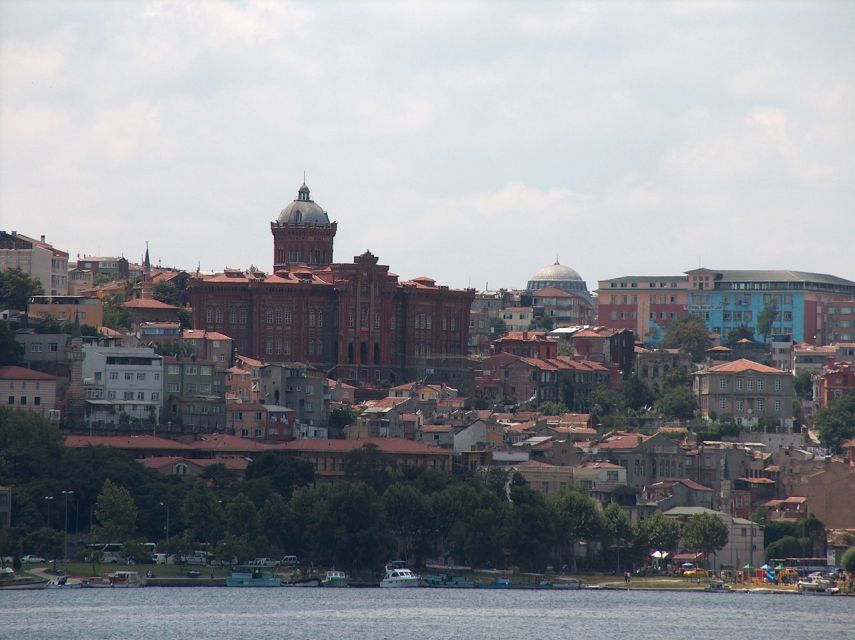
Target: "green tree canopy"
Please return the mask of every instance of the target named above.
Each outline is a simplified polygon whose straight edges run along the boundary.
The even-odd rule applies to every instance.
[[[592,412],[599,416],[604,416],[617,413],[622,412],[625,406],[623,397],[620,392],[605,386],[598,386],[589,393],[587,402],[589,407]]]
[[[669,324],[662,344],[663,348],[680,349],[690,353],[694,362],[700,362],[704,357],[705,352],[711,345],[708,328],[703,321],[693,316],[685,316],[676,319]]]
[[[603,527],[602,517],[592,498],[586,494],[576,491],[566,491],[551,498],[550,502],[554,515],[556,526],[556,541],[565,559],[569,554],[574,572],[576,569],[576,560],[575,545],[582,540],[597,537],[601,534]]]
[[[692,515],[683,527],[681,539],[684,547],[691,551],[703,552],[706,561],[709,554],[722,548],[728,543],[728,528],[717,515],[710,513],[700,513]]]
[[[169,281],[156,282],[153,287],[152,294],[155,299],[163,303],[178,307],[180,304],[178,293],[175,284]]]
[[[653,405],[655,400],[655,396],[648,386],[639,379],[637,375],[632,375],[622,381],[621,390],[624,405],[629,408],[637,411]]]
[[[103,309],[103,322],[105,326],[118,331],[131,329],[131,320],[129,311],[119,302],[115,298],[111,297],[105,303]]]
[[[23,359],[24,351],[23,346],[15,340],[15,333],[5,321],[0,321],[0,366],[13,365],[19,364]]]
[[[813,388],[811,372],[807,370],[802,369],[795,374],[794,379],[794,389],[799,400],[807,400],[812,399],[813,393]]]
[[[341,406],[331,410],[327,425],[332,429],[340,430],[349,425],[355,423],[358,415],[352,408]]]
[[[30,297],[44,294],[43,286],[38,279],[33,279],[21,269],[15,267],[0,271],[0,309],[7,309],[26,310]]]
[[[668,419],[688,420],[692,418],[697,407],[697,401],[691,390],[685,387],[676,387],[666,391],[656,402],[654,406],[656,410]]]
[[[655,550],[672,552],[677,548],[677,544],[680,537],[680,526],[678,522],[672,518],[668,517],[658,510],[654,515],[641,521],[639,528],[639,535],[648,550]]]
[[[99,520],[94,532],[95,536],[99,541],[108,542],[122,542],[136,531],[137,509],[129,492],[125,487],[115,484],[108,478],[104,483],[102,490],[98,495],[95,510],[95,517]]]
[[[726,346],[733,348],[736,346],[739,340],[746,339],[754,341],[754,330],[750,327],[746,325],[741,325],[731,330],[727,335]]]
[[[778,315],[778,308],[776,303],[772,302],[772,303],[765,305],[763,309],[757,316],[757,331],[764,337],[764,342],[768,342],[768,338],[772,332],[772,327]]]
[[[855,575],[855,547],[851,547],[843,554],[841,565],[844,570],[851,575]]]
[[[855,436],[855,393],[851,393],[832,402],[827,406],[819,410],[816,415],[815,422],[818,429],[821,444],[838,453],[842,451],[841,443]]]

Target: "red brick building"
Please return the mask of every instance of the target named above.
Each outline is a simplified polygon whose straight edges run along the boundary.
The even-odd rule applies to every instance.
[[[271,362],[302,361],[328,372],[331,377],[362,383],[387,384],[430,376],[432,381],[459,385],[465,374],[470,307],[475,290],[452,290],[424,276],[404,283],[368,251],[354,258],[353,263],[333,263],[333,243],[337,226],[311,198],[305,183],[294,200],[270,226],[274,239],[274,273],[270,275],[230,270],[213,276],[192,278],[189,284],[194,328],[219,332],[234,338],[237,352]]]
[[[855,364],[847,362],[835,362],[830,358],[829,361],[820,373],[818,381],[819,392],[817,398],[820,407],[824,407],[838,399],[851,393],[855,392]]]

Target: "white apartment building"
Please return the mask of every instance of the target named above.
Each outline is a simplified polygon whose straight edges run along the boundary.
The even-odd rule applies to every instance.
[[[83,374],[87,407],[87,421],[114,425],[134,419],[150,424],[159,424],[164,394],[163,358],[150,348],[137,347],[131,348],[88,344],[84,346]]]
[[[0,271],[13,268],[18,268],[27,274],[30,278],[39,280],[46,295],[68,295],[68,253],[57,249],[45,242],[45,235],[38,240],[19,234],[15,231],[8,232],[0,231]]]

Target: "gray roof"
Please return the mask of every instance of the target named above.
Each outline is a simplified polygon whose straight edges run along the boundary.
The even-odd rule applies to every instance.
[[[716,282],[745,282],[749,281],[774,282],[809,282],[822,284],[851,286],[855,287],[855,282],[832,275],[788,270],[713,270],[717,277]]]

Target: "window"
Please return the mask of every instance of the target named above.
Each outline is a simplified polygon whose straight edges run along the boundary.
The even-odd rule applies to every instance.
[[[185,385],[185,389],[187,393],[196,393],[197,389],[197,387],[195,383],[189,383]]]
[[[159,401],[159,392],[152,392],[151,395],[151,400],[154,401]]]
[[[736,390],[738,391],[742,391],[743,389],[743,385],[744,379],[740,377],[736,377]]]
[[[114,400],[116,397],[116,392],[113,390],[111,390],[107,392],[107,399],[110,400]]]
[[[137,373],[136,376],[136,380],[139,381],[144,381],[146,378],[146,373]]]
[[[137,392],[137,400],[144,401],[145,399],[145,393],[141,391],[139,392]]]
[[[775,413],[780,413],[781,411],[781,400],[777,398],[774,402],[774,409]]]
[[[14,405],[15,403],[15,397],[13,396],[8,396],[8,404],[10,405]]]
[[[764,391],[765,387],[765,382],[762,378],[757,380],[757,390],[760,391]]]
[[[160,373],[154,373],[153,376],[153,380],[156,381],[160,381]]]
[[[736,400],[736,411],[740,413],[744,411],[744,400],[740,398]]]
[[[167,388],[168,386],[167,391],[171,393],[176,393],[179,391],[179,387],[178,383],[168,383]]]
[[[204,376],[208,376],[212,375],[212,367],[210,366],[201,366],[199,369],[199,375]]]
[[[133,374],[129,372],[125,372],[124,377],[125,381],[131,381],[133,378]]]
[[[763,413],[765,409],[765,405],[764,400],[763,398],[758,398],[755,404],[757,412],[762,414]]]
[[[180,367],[177,365],[168,365],[167,372],[170,375],[179,375],[180,373]]]
[[[38,342],[35,342],[31,343],[31,352],[34,353],[41,353],[42,351],[42,343]]]
[[[189,376],[194,376],[198,375],[198,367],[194,366],[188,366],[187,368],[186,366],[185,374]]]
[[[132,391],[125,391],[123,394],[123,399],[127,401],[128,400],[133,400],[134,398],[134,392]]]
[[[50,352],[54,352],[54,353],[58,351],[58,343],[54,342],[49,342],[48,345],[48,351]]]
[[[774,380],[774,390],[777,392],[782,390],[782,380],[779,378]]]
[[[726,389],[727,387],[727,378],[725,377],[721,377],[719,381],[719,385],[720,389]]]
[[[41,404],[40,400],[41,400],[39,396],[35,396],[37,397],[34,397],[34,405],[38,406]]]
[[[726,398],[719,398],[719,409],[724,411],[727,407],[727,402]]]

